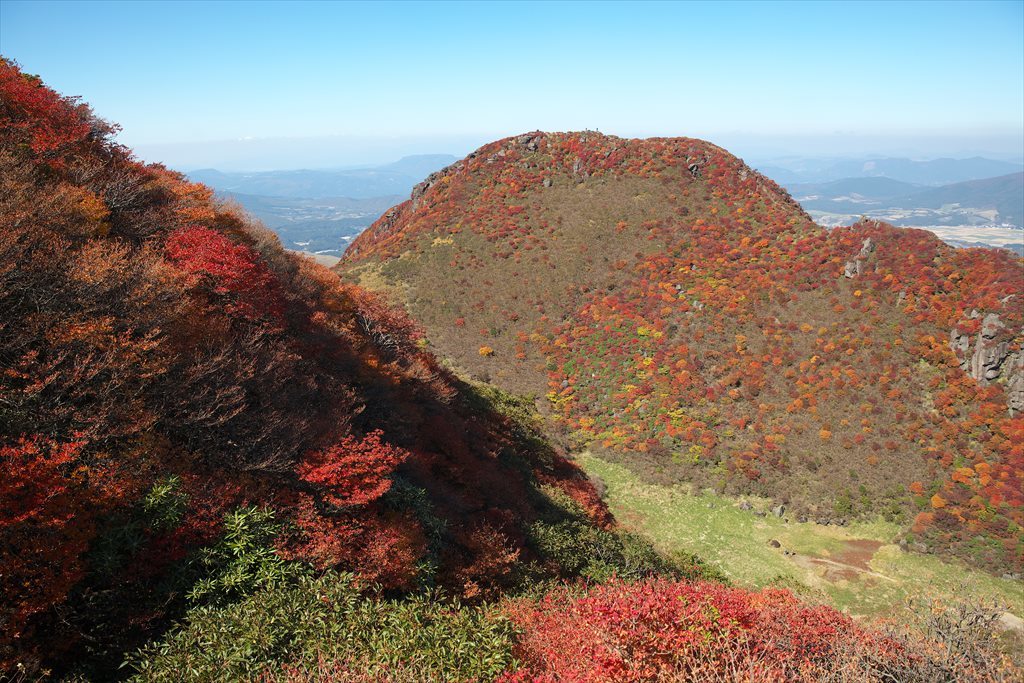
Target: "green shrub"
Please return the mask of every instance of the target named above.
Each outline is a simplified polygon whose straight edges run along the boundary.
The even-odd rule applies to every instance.
[[[290,584],[260,588],[242,600],[222,606],[207,605],[193,609],[182,623],[160,642],[142,649],[130,663],[138,681],[285,679],[285,671],[321,671],[328,662],[345,671],[361,672],[369,681],[399,671],[406,680],[488,680],[514,665],[512,624],[493,607],[468,607],[442,600],[435,594],[425,594],[406,600],[379,600],[362,596],[353,576],[330,572],[321,577],[301,576]]]

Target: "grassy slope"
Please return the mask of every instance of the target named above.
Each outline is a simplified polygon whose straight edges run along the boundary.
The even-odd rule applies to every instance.
[[[938,598],[947,601],[968,595],[979,599],[997,599],[1016,615],[1024,615],[1024,584],[970,569],[955,561],[944,561],[932,556],[905,552],[892,542],[899,534],[899,526],[885,522],[857,523],[842,527],[785,521],[768,514],[764,518],[738,508],[735,500],[708,492],[693,494],[685,488],[644,484],[626,468],[585,453],[578,461],[587,472],[604,480],[611,509],[622,524],[648,536],[658,548],[666,552],[691,552],[703,558],[739,584],[761,587],[776,582],[818,596],[856,616],[895,616],[908,599]],[[838,577],[827,565],[812,563],[811,558],[841,560],[851,541],[873,540],[883,544],[868,561],[868,568],[852,579]],[[773,538],[782,545],[778,549],[768,545]],[[765,509],[761,502],[752,499],[755,509]],[[786,549],[796,552],[796,556],[785,556]]]

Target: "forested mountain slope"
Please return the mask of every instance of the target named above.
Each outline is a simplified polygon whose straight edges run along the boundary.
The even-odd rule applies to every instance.
[[[688,480],[730,492],[753,492],[773,497],[796,513],[829,523],[878,514],[905,522],[915,548],[958,555],[997,571],[1021,572],[1024,543],[1024,356],[1021,351],[1024,274],[1020,260],[1000,250],[953,250],[928,233],[869,222],[830,232],[814,224],[781,188],[720,148],[692,138],[629,140],[589,133],[532,133],[494,142],[431,178],[356,240],[337,269],[348,278],[389,293],[421,323],[439,355],[510,390],[546,394],[551,408],[586,442],[661,478]]]
[[[94,117],[88,107],[54,93],[7,62],[0,62],[0,360],[0,633],[0,662],[44,654],[51,662],[77,647],[98,648],[95,639],[130,640],[166,615],[176,589],[166,583],[194,553],[222,536],[226,514],[253,506],[272,509],[285,528],[273,543],[282,557],[349,571],[393,591],[438,584],[467,597],[487,596],[529,574],[557,576],[559,568],[526,540],[531,524],[559,515],[550,495],[568,495],[603,528],[612,522],[584,475],[542,439],[498,412],[491,394],[460,382],[420,346],[418,329],[403,315],[307,259],[285,253],[272,233],[213,201],[211,191],[159,166],[144,166],[111,140],[112,127]]]

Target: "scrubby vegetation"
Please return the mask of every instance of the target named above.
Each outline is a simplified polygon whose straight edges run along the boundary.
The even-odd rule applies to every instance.
[[[395,593],[437,584],[466,599],[482,599],[516,583],[524,566],[540,578],[568,574],[528,542],[537,524],[557,513],[548,492],[573,498],[604,529],[611,519],[583,474],[543,439],[526,434],[420,348],[418,329],[406,317],[306,259],[286,254],[271,233],[211,197],[211,191],[159,166],[144,166],[111,140],[112,128],[75,100],[61,97],[6,61],[0,65],[0,312],[0,567],[0,663],[28,668],[94,660],[99,670],[117,669],[119,655],[180,614],[182,593],[204,570],[201,550],[225,535],[224,516],[252,506],[274,510],[282,528],[263,551],[319,569],[340,569]]]
[[[531,402],[456,375],[437,362],[417,325],[378,297],[301,257],[287,254],[272,235],[176,172],[139,162],[112,140],[113,129],[75,99],[62,96],[0,59],[0,538],[0,677],[7,679],[353,681],[386,680],[638,680],[746,673],[751,680],[841,675],[868,680],[988,679],[1013,674],[968,627],[973,617],[943,622],[927,640],[912,640],[863,627],[831,608],[802,602],[785,590],[752,591],[723,584],[724,576],[694,556],[657,552],[646,540],[619,528],[591,480],[548,435]],[[659,167],[652,157],[622,153],[573,165],[573,174],[625,163],[646,175]],[[472,355],[484,362],[500,359],[504,347],[473,342]],[[569,647],[594,656],[568,659]],[[508,217],[525,214],[520,205],[509,205]]]
[[[348,277],[389,293],[426,327],[427,337],[442,356],[506,388],[547,396],[550,411],[572,430],[577,441],[662,481],[686,481],[728,493],[770,496],[797,516],[828,523],[881,516],[903,525],[914,548],[959,557],[1000,574],[1024,572],[1024,413],[1007,408],[1024,384],[1022,345],[1024,270],[1019,259],[1000,250],[953,250],[928,233],[868,222],[830,232],[816,225],[779,187],[718,147],[693,139],[626,140],[590,133],[528,134],[490,144],[416,189],[411,200],[388,213],[355,242],[337,269]]]

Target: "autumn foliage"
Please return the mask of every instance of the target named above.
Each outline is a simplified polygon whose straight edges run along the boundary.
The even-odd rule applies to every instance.
[[[804,605],[786,591],[770,589],[755,593],[716,584],[658,580],[636,584],[611,583],[593,588],[581,596],[565,591],[548,595],[535,604],[526,603],[512,610],[512,618],[525,633],[519,653],[528,674],[508,674],[505,681],[546,681],[567,680],[583,682],[669,680],[730,680],[730,676],[751,681],[820,679],[841,661],[856,640],[878,657],[881,670],[887,657],[895,661],[899,654],[897,644],[858,628],[848,617],[828,607]]]
[[[347,569],[385,590],[407,590],[427,583],[478,596],[512,581],[507,558],[532,558],[526,531],[548,504],[540,485],[578,489],[587,479],[552,446],[524,436],[420,347],[418,328],[406,315],[306,259],[286,253],[273,235],[199,186],[158,165],[143,165],[110,139],[113,129],[75,99],[60,96],[7,61],[0,61],[0,484],[0,669],[21,662],[26,672],[135,647],[155,628],[166,626],[183,599],[175,581],[190,576],[204,549],[219,540],[226,514],[245,506],[273,507],[282,522],[275,553],[320,569]],[[604,522],[608,512],[599,503],[592,511]]]
[[[1024,267],[1008,250],[949,248],[929,232],[868,221],[830,231],[816,225],[780,187],[717,146],[687,138],[628,140],[590,133],[530,133],[491,143],[433,177],[356,240],[337,269],[355,281],[369,271],[402,284],[409,313],[424,324],[441,353],[515,391],[546,393],[549,407],[582,443],[641,470],[725,492],[773,497],[796,517],[830,523],[880,515],[904,525],[912,547],[953,555],[1000,573],[1024,568],[1024,470],[1020,437],[1024,415],[1007,410],[1008,368],[998,380],[980,383],[964,372],[949,339],[955,330],[976,340],[984,315],[997,314],[1004,325],[987,345],[1017,352],[1024,346]],[[503,360],[500,368],[477,351],[486,347]]]
[[[455,377],[426,350],[420,325],[381,298],[282,248],[273,235],[177,172],[136,161],[88,107],[0,61],[0,675],[18,667],[17,679],[91,671],[99,680],[123,675],[124,656],[160,633],[183,639],[188,629],[167,629],[186,613],[213,622],[183,654],[190,667],[220,633],[229,652],[247,636],[228,632],[219,609],[244,611],[233,624],[275,656],[295,645],[293,630],[325,628],[338,646],[338,610],[369,614],[356,589],[391,598],[434,586],[475,605],[545,579],[612,578],[604,587],[575,586],[503,606],[505,617],[467,620],[511,639],[502,619],[515,621],[521,670],[506,672],[507,680],[639,680],[733,666],[769,679],[827,672],[829,660],[866,662],[883,669],[899,649],[832,610],[804,605],[783,591],[746,592],[718,585],[649,578],[670,571],[654,551],[617,537],[609,510],[581,470],[503,400]],[[791,447],[826,444],[879,463],[911,462],[907,493],[919,511],[912,533],[964,554],[976,537],[992,563],[1020,554],[1021,419],[1006,417],[999,388],[966,381],[942,338],[950,324],[970,326],[968,306],[993,310],[1017,277],[1007,259],[946,250],[919,233],[866,224],[831,235],[813,227],[778,188],[714,146],[690,140],[639,142],[576,134],[489,145],[470,174],[448,173],[388,215],[354,245],[352,260],[398,254],[409,236],[426,237],[466,286],[466,300],[437,308],[477,363],[518,362],[549,390],[552,409],[581,436],[634,455],[660,453],[741,488],[800,466]],[[655,217],[632,214],[609,223],[619,242],[565,239],[573,268],[558,267],[559,217],[533,201],[530,188],[565,185],[609,178],[659,184],[672,196]],[[572,291],[539,290],[502,307],[481,292],[518,296],[514,287],[498,288],[479,254],[449,249],[463,230],[526,278],[554,272]],[[837,269],[866,235],[878,242],[878,255],[853,292]],[[418,636],[430,624],[398,600],[380,609],[398,618],[368,630],[372,638],[390,628]],[[922,381],[930,388],[927,403],[905,408]],[[277,641],[243,617],[251,607],[265,622]],[[581,277],[590,269],[616,273],[599,284]],[[829,397],[853,406],[848,415],[829,412]],[[462,611],[431,606],[438,624]],[[699,173],[679,174],[681,161],[698,162]],[[811,295],[829,311],[807,314]],[[627,570],[641,579],[633,585],[616,578]],[[898,405],[897,425],[879,419]],[[297,603],[314,618],[296,622]]]
[[[863,627],[833,608],[803,603],[786,590],[770,588],[752,592],[718,584],[657,579],[636,583],[612,582],[583,591],[557,590],[535,601],[511,602],[506,611],[522,634],[514,650],[522,666],[497,679],[504,683],[677,681],[822,681],[1011,680],[1016,671],[997,657],[954,644],[961,635],[945,629],[946,641]],[[980,622],[986,619],[980,611],[969,614]],[[936,619],[946,618],[938,611]]]
[[[168,259],[183,271],[195,275],[197,285],[204,277],[209,279],[211,289],[215,294],[232,296],[235,300],[225,306],[226,310],[249,316],[264,314],[279,320],[282,314],[282,303],[277,281],[268,267],[254,250],[243,245],[236,245],[223,235],[211,229],[198,226],[189,226],[179,229],[169,235],[164,246]]]
[[[349,435],[336,444],[325,449],[307,454],[295,468],[299,478],[316,486],[322,493],[323,500],[332,505],[342,507],[367,504],[380,498],[391,486],[390,476],[398,465],[408,458],[408,453],[381,440],[382,431],[376,430],[359,439]]]

